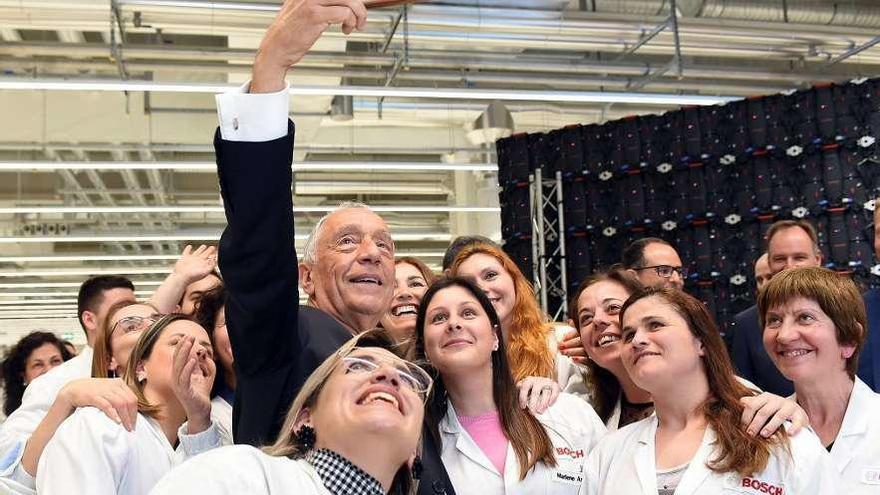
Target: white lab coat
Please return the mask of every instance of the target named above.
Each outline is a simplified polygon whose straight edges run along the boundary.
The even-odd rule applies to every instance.
[[[204,431],[194,435],[184,434],[183,426],[179,431],[179,445],[175,451],[156,421],[138,413],[134,431],[130,432],[111,420],[97,408],[86,407],[79,409],[62,423],[46,447],[39,461],[36,484],[39,495],[68,494],[111,495],[141,495],[146,493],[171,469],[185,460],[200,453],[220,446],[220,435],[216,423]]]
[[[554,356],[556,379],[562,391],[577,396],[586,401],[589,401],[589,395],[585,379],[585,375],[588,371],[585,367],[575,364],[571,358],[559,352],[558,345],[561,341],[564,335],[574,329],[568,325],[556,324],[552,324],[552,332],[548,332],[548,344]]]
[[[474,493],[475,489],[482,495],[494,495],[498,494],[549,495],[577,494],[583,480],[583,463],[606,430],[600,419],[586,402],[572,395],[561,394],[555,404],[538,417],[553,444],[557,466],[551,467],[539,462],[521,482],[519,464],[512,446],[508,447],[503,476],[461,425],[451,402],[439,426],[442,441],[441,458],[456,492],[462,494]]]
[[[225,399],[218,395],[211,402],[211,420],[217,424],[220,433],[222,445],[233,445],[232,426],[232,419],[233,407]]]
[[[150,493],[156,495],[204,494],[221,495],[330,495],[317,473],[306,461],[268,455],[251,446],[245,445],[236,445],[215,449],[185,463],[174,469],[159,482]]]
[[[880,394],[875,393],[860,379],[856,378],[852,393],[839,431],[830,453],[834,463],[841,475],[842,483],[839,493],[850,495],[859,495],[880,494],[880,422]]]
[[[690,463],[675,491],[675,495],[701,495],[705,494],[734,495],[822,495],[841,494],[839,477],[828,454],[813,433],[806,429],[790,438],[791,459],[782,447],[774,448],[765,470],[755,476],[744,478],[735,473],[716,473],[707,468],[707,461],[716,457],[714,442],[716,438],[713,428],[707,428],[700,446]],[[655,437],[658,421],[655,415],[608,434],[599,444],[587,461],[585,470],[587,480],[580,495],[654,495],[658,493],[655,456]]]
[[[91,376],[93,349],[87,346],[78,355],[56,367],[32,381],[24,392],[21,406],[12,413],[0,427],[0,492],[33,493],[34,487],[34,479],[24,471],[20,464],[26,442],[43,419],[63,387],[74,380]]]
[[[606,422],[606,427],[609,433],[618,430],[622,408],[622,396],[619,394],[611,414]],[[738,381],[750,389],[760,393],[761,389],[748,380],[738,376],[734,376]]]

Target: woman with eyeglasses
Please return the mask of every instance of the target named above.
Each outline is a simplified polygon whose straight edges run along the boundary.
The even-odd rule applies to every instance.
[[[215,495],[286,495],[413,494],[413,473],[418,474],[418,448],[424,413],[424,400],[432,385],[430,377],[420,367],[397,356],[393,340],[383,330],[373,330],[355,336],[327,359],[310,375],[293,402],[278,438],[273,444],[261,450],[245,445],[224,447],[187,462],[167,475],[153,490],[153,495],[176,495],[180,493],[209,493]]]
[[[618,494],[685,495],[738,493],[799,495],[840,493],[838,476],[829,457],[812,432],[805,430],[790,437],[780,428],[768,437],[751,435],[741,421],[744,409],[739,399],[755,394],[735,378],[731,363],[716,326],[704,304],[681,291],[669,288],[649,288],[631,295],[619,310],[622,329],[621,358],[625,369],[636,385],[652,395],[656,413],[610,434],[602,440],[587,461],[587,481],[581,493],[591,495]]]
[[[428,429],[441,447],[441,458],[457,493],[508,494],[576,494],[583,481],[582,465],[606,429],[588,403],[564,392],[544,413],[537,415],[518,407],[517,393],[508,359],[507,343],[502,333],[502,322],[496,313],[489,295],[468,278],[459,277],[439,280],[427,290],[418,313],[414,353],[417,359],[429,362],[435,373],[435,384],[427,405]]]
[[[515,381],[520,387],[520,402],[523,407],[528,407],[535,413],[543,412],[560,391],[581,395],[586,393],[582,370],[573,363],[571,359],[559,352],[555,330],[537,304],[533,288],[510,257],[498,247],[483,243],[476,243],[461,249],[450,268],[450,276],[472,278],[487,296],[499,318],[501,334],[505,341],[511,371]]]
[[[57,493],[120,494],[143,494],[149,492],[159,479],[185,459],[219,446],[221,441],[217,425],[210,420],[210,393],[215,371],[212,348],[207,331],[184,315],[165,315],[140,334],[125,367],[124,382],[138,398],[138,414],[133,430],[129,431],[95,407],[81,407],[59,426],[40,458],[36,481],[37,493],[49,495]]]
[[[11,485],[21,492],[28,493],[33,491],[39,462],[46,445],[56,432],[59,426],[80,407],[95,407],[104,412],[108,418],[124,427],[128,431],[133,430],[136,419],[136,396],[118,375],[121,375],[132,349],[143,331],[159,317],[154,307],[148,304],[140,304],[133,301],[120,301],[109,308],[107,316],[97,336],[92,361],[92,377],[74,380],[62,387],[56,399],[40,417],[33,419],[37,426],[31,431],[27,432],[29,437],[20,453],[20,462],[13,462],[3,474],[8,479],[7,486]]]

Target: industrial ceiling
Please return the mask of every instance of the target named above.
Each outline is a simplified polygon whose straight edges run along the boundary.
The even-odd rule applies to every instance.
[[[719,103],[746,96],[789,91],[822,82],[877,76],[880,71],[880,6],[876,1],[718,0],[451,0],[370,11],[367,29],[349,36],[332,29],[288,75],[292,85],[291,116],[297,124],[295,194],[297,233],[303,238],[317,218],[342,200],[357,199],[376,206],[391,225],[401,254],[417,255],[436,267],[450,237],[477,232],[499,238],[494,139],[512,132],[546,131],[574,123],[600,122],[635,114],[658,113],[683,105]],[[254,53],[280,2],[176,0],[0,0],[0,321],[0,344],[10,343],[34,328],[50,328],[82,341],[74,315],[77,285],[89,274],[125,273],[135,281],[139,296],[146,297],[167,274],[184,244],[217,242],[224,221],[210,143],[217,120],[213,94],[241,84],[248,78]]]

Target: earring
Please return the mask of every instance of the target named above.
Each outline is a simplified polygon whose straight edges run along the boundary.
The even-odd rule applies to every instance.
[[[423,465],[420,456],[416,455],[414,458],[411,470],[412,478],[415,480],[419,480],[423,471]]]
[[[137,378],[138,383],[142,383],[142,382],[146,381],[146,375],[143,373],[138,373]]]
[[[306,425],[302,425],[294,434],[294,439],[293,437],[294,444],[300,453],[304,453],[309,451],[315,446],[316,440],[316,433],[313,427]]]
[[[499,347],[499,344],[497,340],[494,343],[492,351],[497,351]]]

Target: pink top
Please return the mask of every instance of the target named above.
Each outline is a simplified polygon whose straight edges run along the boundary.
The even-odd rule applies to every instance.
[[[500,474],[504,474],[505,463],[509,442],[505,435],[500,422],[500,416],[497,410],[489,413],[477,416],[468,416],[458,415],[459,422],[496,468]]]

